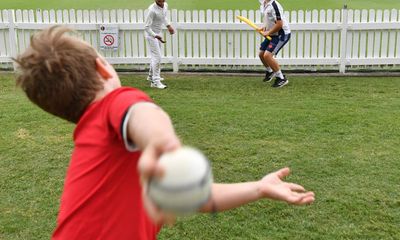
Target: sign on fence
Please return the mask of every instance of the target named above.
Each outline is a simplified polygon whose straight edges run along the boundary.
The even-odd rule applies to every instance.
[[[101,25],[99,26],[100,40],[100,48],[103,49],[110,49],[117,50],[119,46],[119,30],[118,26],[108,25]]]

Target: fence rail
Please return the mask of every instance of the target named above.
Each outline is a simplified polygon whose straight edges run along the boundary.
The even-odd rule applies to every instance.
[[[400,10],[342,10],[331,10],[293,11],[284,13],[290,24],[292,31],[292,38],[286,47],[276,56],[283,65],[328,66],[336,66],[343,74],[348,66],[392,65],[390,66],[400,66]],[[81,32],[82,39],[88,42],[101,52],[112,64],[149,64],[149,52],[146,46],[143,29],[147,11],[137,10],[39,10],[0,10],[0,62],[12,62],[11,58],[26,49],[29,44],[30,37],[35,31],[57,24],[67,25]],[[246,17],[261,25],[261,15],[259,11],[235,10],[178,11],[174,9],[169,12],[169,18],[178,32],[171,36],[167,34],[164,36],[167,41],[163,50],[163,62],[172,64],[174,71],[178,71],[181,65],[260,65],[257,53],[262,37],[254,31],[238,21],[234,16],[241,15]],[[99,25],[108,25],[119,27],[119,48],[115,50],[101,50],[99,46]]]

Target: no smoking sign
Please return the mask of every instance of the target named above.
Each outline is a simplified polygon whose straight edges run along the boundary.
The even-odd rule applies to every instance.
[[[117,26],[107,25],[102,25],[99,27],[100,37],[100,48],[103,49],[114,49],[114,50],[118,49],[118,42],[119,30]]]
[[[111,35],[106,35],[105,37],[104,35],[103,41],[106,46],[111,46],[115,43],[113,42],[115,41],[113,36]]]

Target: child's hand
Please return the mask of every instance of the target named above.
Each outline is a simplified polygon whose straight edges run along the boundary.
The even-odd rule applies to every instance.
[[[173,35],[175,32],[175,30],[172,26],[168,25],[167,28],[170,34]]]
[[[259,27],[261,28],[257,28],[256,31],[261,33],[262,32],[266,31],[266,28],[264,27]]]
[[[284,168],[269,174],[262,178],[259,182],[259,192],[263,198],[269,198],[274,200],[278,200],[287,202],[291,204],[299,205],[310,204],[315,201],[314,193],[309,191],[308,193],[303,186],[293,183],[284,182],[283,179],[290,174],[290,168]]]
[[[262,31],[260,32],[265,38],[269,37],[270,34],[269,31]]]
[[[147,185],[146,183],[143,187],[142,196],[144,206],[146,210],[147,214],[153,222],[154,223],[158,225],[163,225],[165,224],[171,226],[175,223],[176,219],[176,216],[162,212],[148,197],[147,192]]]
[[[175,216],[165,214],[158,209],[151,201],[147,196],[147,192],[148,182],[150,178],[158,178],[162,176],[164,170],[158,166],[157,162],[159,158],[163,153],[175,150],[181,146],[180,142],[177,138],[171,137],[163,141],[162,139],[158,139],[158,141],[147,145],[145,149],[142,152],[142,154],[139,160],[138,168],[141,179],[142,190],[142,196],[144,205],[149,216],[155,224],[165,224],[172,225],[175,221]]]

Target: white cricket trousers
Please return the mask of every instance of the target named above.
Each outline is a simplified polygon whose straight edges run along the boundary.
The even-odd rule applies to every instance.
[[[152,80],[156,80],[154,81],[160,80],[161,66],[161,56],[162,58],[161,51],[161,42],[157,39],[151,36],[146,36],[146,38],[148,45],[151,57],[151,61],[150,65],[149,76],[151,76]]]

